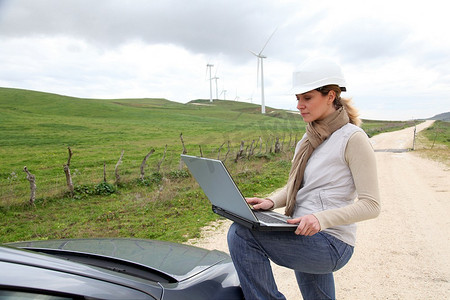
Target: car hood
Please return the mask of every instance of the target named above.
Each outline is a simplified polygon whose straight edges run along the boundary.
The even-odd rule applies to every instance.
[[[36,248],[41,249],[55,249],[72,252],[92,254],[109,257],[126,261],[152,268],[164,273],[180,282],[198,274],[217,264],[230,261],[229,255],[223,252],[215,250],[208,250],[182,244],[161,241],[141,239],[117,238],[99,238],[95,239],[76,239],[48,240],[8,243],[8,245],[15,247],[30,249]]]

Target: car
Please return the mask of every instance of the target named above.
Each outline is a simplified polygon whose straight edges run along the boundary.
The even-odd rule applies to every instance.
[[[193,299],[197,300],[206,299],[244,299],[238,277],[230,257],[227,253],[215,250],[208,250],[188,245],[154,240],[125,238],[98,238],[96,239],[75,239],[45,240],[8,243],[0,246],[0,299],[143,299],[162,299],[166,300]]]

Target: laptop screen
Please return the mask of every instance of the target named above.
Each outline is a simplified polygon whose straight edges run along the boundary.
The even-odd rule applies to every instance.
[[[256,221],[256,219],[241,193],[223,163],[219,160],[185,155],[181,155],[183,160],[198,183],[212,204],[224,210],[247,219],[250,220]]]

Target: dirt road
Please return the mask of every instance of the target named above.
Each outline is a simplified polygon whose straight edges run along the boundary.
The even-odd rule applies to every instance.
[[[346,266],[335,274],[337,299],[450,299],[450,179],[449,170],[445,165],[418,157],[413,151],[409,152],[404,150],[412,148],[413,142],[414,128],[408,128],[403,130],[379,135],[371,139],[374,148],[376,152],[381,193],[382,207],[381,215],[376,219],[358,223],[358,236],[354,256]],[[226,234],[230,221],[223,221],[206,229],[201,239],[189,242],[194,245],[210,249],[216,249],[228,252],[226,241]],[[274,273],[279,289],[289,299],[302,299],[292,271],[285,268],[274,265]],[[429,126],[432,122],[426,122],[417,126],[417,132]]]

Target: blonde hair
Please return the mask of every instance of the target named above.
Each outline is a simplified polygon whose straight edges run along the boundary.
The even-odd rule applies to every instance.
[[[328,85],[322,87],[318,89],[317,90],[325,96],[326,95],[332,90],[336,93],[336,97],[333,103],[336,109],[341,108],[339,107],[344,107],[347,113],[351,123],[359,127],[362,123],[361,119],[359,118],[359,114],[358,109],[354,106],[351,98],[342,98],[340,94],[341,94],[341,88],[337,85]]]

